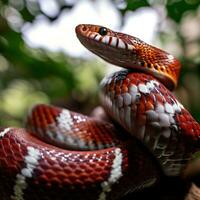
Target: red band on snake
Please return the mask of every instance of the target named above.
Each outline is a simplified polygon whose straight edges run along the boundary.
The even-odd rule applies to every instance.
[[[173,95],[170,91],[176,87],[179,75],[180,67],[179,61],[170,54],[164,51],[145,43],[139,39],[125,34],[112,31],[107,28],[94,25],[80,25],[76,27],[76,35],[84,46],[108,62],[128,69],[114,73],[104,78],[101,84],[100,98],[103,106],[107,113],[119,125],[116,125],[89,117],[64,109],[46,105],[37,105],[30,112],[27,118],[26,129],[9,128],[1,129],[0,134],[0,193],[3,200],[12,199],[16,200],[85,199],[89,200],[96,199],[102,200],[109,199],[119,199],[125,194],[157,183],[162,170],[166,175],[179,175],[184,169],[186,165],[192,158],[193,154],[199,150],[200,125],[194,120],[190,114]]]

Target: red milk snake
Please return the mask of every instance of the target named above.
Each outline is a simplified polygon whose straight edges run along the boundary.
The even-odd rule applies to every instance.
[[[0,132],[0,195],[3,200],[15,199],[14,200],[82,199],[93,200],[118,199],[128,193],[155,184],[159,179],[161,171],[168,175],[179,175],[191,159],[193,154],[199,150],[200,125],[194,120],[190,114],[169,91],[176,87],[179,75],[180,67],[180,62],[170,54],[143,42],[137,38],[102,27],[94,25],[78,25],[75,32],[81,43],[91,51],[110,63],[124,67],[129,69],[114,73],[104,78],[101,84],[100,98],[103,106],[109,116],[121,126],[113,124],[92,118],[64,109],[46,105],[38,105],[33,108],[28,115],[25,129],[11,128],[2,128]]]

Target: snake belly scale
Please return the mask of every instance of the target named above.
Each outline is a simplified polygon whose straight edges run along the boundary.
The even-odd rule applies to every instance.
[[[88,49],[108,62],[128,69],[113,73],[102,80],[100,87],[100,98],[103,106],[107,113],[115,122],[114,124],[73,112],[66,109],[43,104],[34,106],[28,114],[26,121],[26,128],[1,128],[0,133],[0,192],[2,200],[46,200],[81,199],[94,200],[119,199],[126,194],[156,184],[159,180],[162,173],[172,176],[180,174],[195,153],[199,151],[199,144],[200,126],[183,106],[173,95],[170,91],[176,87],[180,71],[180,63],[174,56],[162,50],[147,44],[139,39],[129,35],[113,31],[107,28],[95,25],[82,24],[76,27],[76,34],[81,43]]]

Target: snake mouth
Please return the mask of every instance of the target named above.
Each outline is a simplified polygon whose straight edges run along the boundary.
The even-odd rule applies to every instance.
[[[133,47],[129,44],[125,42],[119,37],[117,36],[117,32],[108,32],[107,35],[101,36],[103,35],[99,34],[97,29],[94,29],[97,27],[92,25],[86,25],[82,24],[77,26],[75,30],[77,36],[79,40],[86,48],[106,61],[112,64],[117,65],[124,67],[126,67],[128,61],[129,62],[131,66],[136,65],[140,65],[140,63],[137,59],[133,60],[134,54]]]
[[[130,67],[131,66],[136,65],[140,66],[140,62],[132,59],[133,57],[134,52],[132,51],[128,51],[125,49],[120,49],[108,44],[101,41],[95,40],[93,37],[92,39],[88,37],[81,34],[80,35],[78,34],[77,36],[80,42],[89,50],[93,53],[101,58],[106,61],[112,64],[117,66],[126,67],[128,62]]]
[[[104,45],[107,47],[112,47],[110,48],[121,50],[119,51],[127,50],[131,51],[134,50],[134,46],[133,45],[129,40],[125,41],[124,40],[121,36],[120,38],[120,34],[104,27],[91,25],[83,24],[76,26],[75,31],[77,36],[83,45],[90,49],[92,48],[92,45],[96,46],[96,44],[99,45]],[[102,30],[102,28],[106,29],[107,32],[103,34],[101,30]],[[98,46],[94,48],[100,48]],[[91,45],[89,44],[92,43]]]

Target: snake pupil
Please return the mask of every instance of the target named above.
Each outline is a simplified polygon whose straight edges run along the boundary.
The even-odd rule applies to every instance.
[[[98,33],[103,36],[105,36],[107,33],[107,29],[105,27],[101,27],[100,26],[99,31]]]

